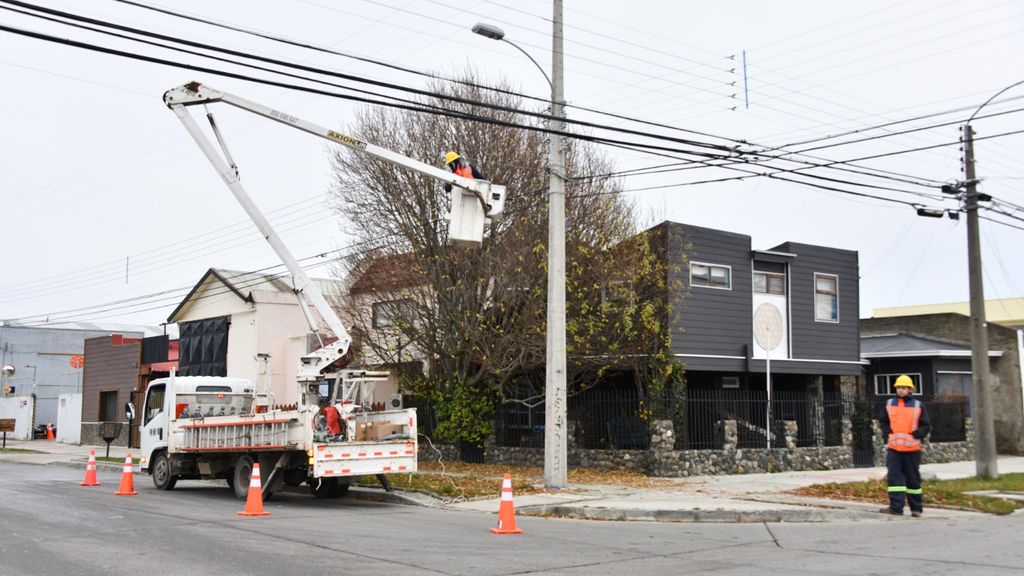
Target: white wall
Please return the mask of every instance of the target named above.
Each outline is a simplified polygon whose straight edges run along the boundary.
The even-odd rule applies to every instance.
[[[61,443],[74,444],[80,444],[81,428],[82,402],[82,393],[75,394],[60,394],[58,398],[57,427],[57,433],[56,440]]]
[[[271,374],[271,387],[279,404],[290,404],[298,401],[297,370],[299,358],[307,352],[307,336],[311,331],[294,294],[264,291],[254,291],[253,296],[256,301],[256,316],[253,333],[256,339],[248,353],[251,360],[253,353],[270,354]],[[259,377],[259,385],[258,389],[262,390],[262,372]],[[320,322],[319,316],[315,315],[314,321]]]
[[[31,434],[34,404],[33,400],[31,396],[11,396],[13,397],[0,398],[0,419],[8,419],[12,418],[16,419],[15,432],[7,434],[9,438],[21,440],[27,440],[31,439]]]

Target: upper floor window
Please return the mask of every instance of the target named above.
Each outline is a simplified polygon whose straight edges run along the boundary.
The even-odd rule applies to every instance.
[[[407,321],[411,321],[413,310],[413,301],[409,299],[400,299],[402,300],[385,301],[377,302],[372,305],[372,323],[374,328],[385,328],[394,326],[403,318]]]
[[[731,266],[694,262],[690,262],[690,285],[731,290]]]
[[[838,276],[834,275],[822,274],[814,274],[815,282],[815,320],[825,322],[839,322],[838,303]]]
[[[755,293],[762,293],[780,295],[785,295],[786,291],[785,282],[785,275],[783,274],[760,272],[755,271],[753,274],[753,285]]]

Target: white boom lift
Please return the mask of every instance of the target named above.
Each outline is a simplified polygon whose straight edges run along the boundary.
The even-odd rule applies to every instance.
[[[307,481],[316,496],[340,495],[351,477],[375,473],[383,481],[385,472],[415,472],[417,445],[415,409],[373,409],[382,404],[372,402],[372,384],[386,378],[388,373],[333,368],[348,352],[351,340],[346,327],[243,188],[238,170],[211,113],[206,114],[224,157],[220,155],[188,111],[189,106],[225,103],[390,162],[452,185],[448,236],[454,244],[479,245],[485,224],[504,210],[505,187],[485,181],[465,178],[356,138],[225,92],[194,82],[166,91],[163,101],[178,117],[291,274],[299,305],[321,346],[300,359],[298,370],[299,402],[291,407],[276,407],[268,390],[260,395],[253,384],[238,378],[202,377],[172,377],[151,382],[146,393],[140,432],[143,470],[150,472],[158,489],[172,489],[179,478],[226,478],[239,498],[245,498],[252,464],[257,460],[269,473],[262,486],[266,497],[284,484],[297,485]],[[333,392],[323,412],[319,403],[321,383],[328,383]],[[321,326],[308,307],[307,297],[325,326]],[[324,327],[337,339],[325,344]]]

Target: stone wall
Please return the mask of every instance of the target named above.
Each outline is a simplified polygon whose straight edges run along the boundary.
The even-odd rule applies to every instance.
[[[973,460],[975,456],[975,446],[974,441],[975,431],[972,419],[968,418],[965,421],[965,440],[957,442],[946,442],[934,443],[926,438],[922,444],[922,464],[929,463],[940,463]],[[874,434],[873,446],[875,453],[875,466],[886,466],[886,441],[877,420],[872,420],[872,427]]]
[[[106,442],[99,436],[99,428],[102,423],[96,422],[83,422],[81,425],[81,431],[80,444],[87,445],[105,446]],[[126,423],[122,423],[121,431],[120,435],[111,444],[111,446],[128,446],[128,442],[130,426]]]
[[[651,423],[651,450],[597,450],[568,447],[567,455],[569,467],[605,470],[626,470],[659,477],[675,477],[854,468],[852,453],[852,429],[848,421],[843,423],[843,446],[796,447],[798,429],[795,421],[783,421],[784,438],[780,438],[780,448],[737,449],[737,423],[731,420],[723,422],[724,441],[722,450],[675,450],[672,422],[668,420]],[[485,444],[485,459],[487,464],[513,466],[544,467],[544,450],[539,447],[497,447],[491,437]],[[925,442],[922,461],[928,463],[973,459],[973,426],[969,419],[966,424],[967,440],[963,442],[937,443]],[[877,421],[873,421],[875,460],[877,466],[885,466],[885,445]],[[419,456],[423,460],[437,460],[438,454],[427,442],[421,442]],[[454,445],[437,445],[446,460],[458,460],[459,450]]]

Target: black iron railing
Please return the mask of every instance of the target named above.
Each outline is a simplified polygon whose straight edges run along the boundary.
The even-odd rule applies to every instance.
[[[650,423],[656,420],[672,420],[676,450],[719,450],[725,447],[728,434],[734,436],[737,449],[766,448],[769,432],[773,447],[784,448],[792,442],[796,447],[841,446],[845,441],[869,454],[872,449],[870,421],[884,413],[883,399],[858,400],[835,393],[814,396],[804,392],[777,391],[772,393],[771,426],[767,427],[767,396],[764,390],[711,390],[691,389],[664,398],[653,405],[631,390],[585,391],[569,397],[567,411],[569,447],[585,449],[650,449]],[[492,419],[496,446],[508,447],[544,447],[545,417],[543,402],[507,401],[497,403]],[[926,402],[933,428],[931,442],[962,441],[966,439],[965,419],[969,414],[968,402],[960,400],[934,399]],[[420,433],[433,435],[437,422],[436,413],[431,404],[406,396],[406,406],[417,407]],[[844,440],[844,426],[849,426],[850,436]]]

